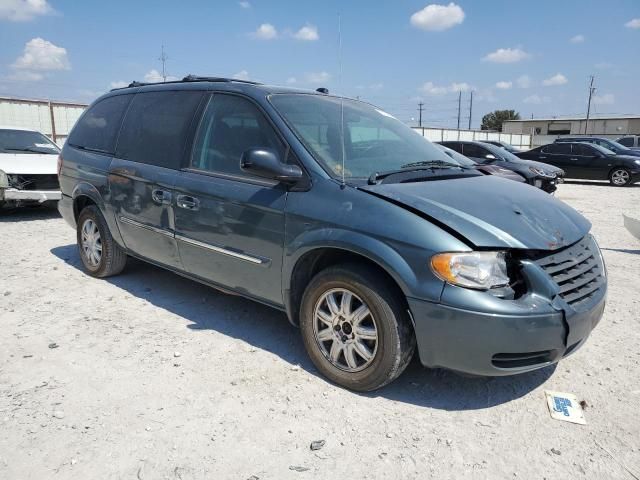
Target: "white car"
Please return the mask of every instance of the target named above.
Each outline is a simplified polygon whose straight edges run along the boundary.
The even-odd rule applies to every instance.
[[[32,203],[42,203],[48,201],[56,201],[61,198],[61,194],[57,174],[57,160],[61,149],[40,132],[20,127],[6,127],[0,126],[0,208],[19,206]]]

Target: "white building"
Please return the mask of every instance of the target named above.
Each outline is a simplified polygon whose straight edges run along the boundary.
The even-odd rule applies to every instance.
[[[0,97],[0,126],[13,126],[33,129],[42,132],[59,145],[63,145],[70,131],[79,117],[87,106],[86,104],[52,101]]]
[[[532,135],[533,146],[543,145],[551,142],[560,136],[588,135],[604,137],[614,139],[627,135],[640,135],[640,115],[630,116],[591,117],[587,124],[586,117],[560,118],[549,118],[514,120],[508,120],[503,123],[503,133]]]

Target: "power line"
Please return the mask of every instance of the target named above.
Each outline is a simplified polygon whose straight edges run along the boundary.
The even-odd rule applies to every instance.
[[[472,121],[473,97],[473,89],[470,93],[469,115],[468,124],[468,129],[471,130]]]
[[[163,44],[161,47],[161,56],[157,59],[161,61],[162,65],[162,72],[163,82],[166,82],[167,77],[166,72],[166,61],[168,60],[168,56],[165,52]]]
[[[457,129],[460,130],[461,112],[461,100],[462,92],[461,90],[457,93],[459,93],[458,98],[458,105],[457,124]]]
[[[591,106],[592,96],[596,89],[593,85],[594,81],[594,77],[592,74],[590,77],[590,82],[588,100],[588,105],[585,124],[585,136],[587,133],[588,125],[589,121]]]

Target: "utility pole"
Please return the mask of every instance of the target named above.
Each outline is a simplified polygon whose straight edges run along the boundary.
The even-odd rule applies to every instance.
[[[166,62],[168,58],[168,57],[164,50],[164,45],[162,45],[161,48],[161,56],[157,59],[162,62],[162,72],[163,82],[166,82],[167,75],[166,74]]]
[[[468,124],[468,129],[471,130],[472,121],[473,95],[473,89],[470,93],[469,115]]]
[[[424,104],[423,102],[419,102],[418,104],[419,118],[419,127],[422,127],[422,115],[424,108],[423,109]]]
[[[590,82],[588,100],[588,105],[586,118],[585,125],[585,130],[584,132],[586,136],[588,129],[588,125],[590,114],[590,110],[591,106],[592,96],[596,89],[593,85],[594,81],[594,77],[592,74],[590,77]]]
[[[458,102],[458,106],[457,125],[457,130],[460,130],[461,112],[461,98],[462,92],[460,89],[459,93]]]

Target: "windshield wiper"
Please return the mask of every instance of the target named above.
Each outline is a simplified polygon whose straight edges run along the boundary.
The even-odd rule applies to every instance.
[[[368,184],[372,185],[376,184],[378,180],[382,179],[391,175],[408,172],[425,170],[444,169],[452,168],[469,169],[471,168],[445,161],[439,160],[432,160],[430,161],[421,161],[409,163],[404,165],[399,169],[372,173],[368,180]]]
[[[31,147],[22,147],[18,148],[4,147],[3,150],[8,151],[20,151],[36,153],[50,153],[43,151],[43,150]]]

